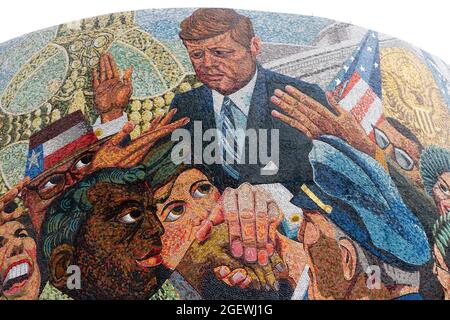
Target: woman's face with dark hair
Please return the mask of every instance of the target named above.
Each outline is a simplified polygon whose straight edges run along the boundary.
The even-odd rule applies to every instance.
[[[439,176],[437,181],[432,190],[434,200],[439,210],[440,215],[450,214],[450,172],[444,172]]]
[[[213,186],[206,176],[199,169],[188,169],[180,174],[177,178],[156,191],[155,198],[164,198],[163,202],[157,203],[157,214],[164,226],[165,232],[162,238],[162,256],[164,265],[170,269],[174,270],[181,260],[195,238],[195,233],[202,221],[208,217],[218,201],[220,194],[217,188]]]
[[[22,223],[18,221],[10,221],[0,226],[0,277],[2,292],[1,290],[0,299],[13,300],[36,300],[39,295],[41,280],[40,270],[37,260],[37,248],[36,243]]]

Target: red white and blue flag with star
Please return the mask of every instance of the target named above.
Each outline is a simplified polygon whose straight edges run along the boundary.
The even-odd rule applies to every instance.
[[[370,30],[365,36],[358,47],[344,64],[341,70],[329,85],[328,90],[339,104],[343,108],[351,113],[358,121],[369,137],[373,138],[373,128],[383,121],[382,106],[382,96],[379,47],[378,34]]]
[[[32,179],[61,162],[68,159],[81,150],[97,142],[97,138],[88,122],[80,111],[76,111],[63,118],[59,119],[42,130],[32,135],[29,142],[29,151],[26,164],[25,172],[25,176],[29,176]]]

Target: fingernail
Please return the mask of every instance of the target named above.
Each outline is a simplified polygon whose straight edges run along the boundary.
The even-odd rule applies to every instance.
[[[241,272],[237,272],[237,273],[233,275],[231,279],[234,283],[238,283],[242,282],[245,278],[245,277]]]
[[[274,287],[276,291],[279,291],[279,282],[277,281],[274,282]]]
[[[222,266],[219,271],[219,273],[221,277],[225,277],[228,273],[226,268]]]
[[[244,257],[247,262],[256,262],[257,260],[257,252],[256,248],[245,248],[245,250]]]
[[[267,265],[268,263],[268,255],[266,251],[264,250],[259,250],[258,253],[258,261],[260,265]]]
[[[277,89],[274,91],[274,92],[277,97],[282,97],[283,96],[283,92],[281,90]]]
[[[271,100],[272,102],[276,104],[280,103],[280,101],[277,97],[273,96],[272,95]]]
[[[237,240],[235,240],[232,242],[231,249],[232,253],[235,258],[239,258],[242,257],[243,253],[243,247],[241,242]]]
[[[291,86],[289,85],[288,85],[285,87],[286,91],[291,92],[295,89]]]

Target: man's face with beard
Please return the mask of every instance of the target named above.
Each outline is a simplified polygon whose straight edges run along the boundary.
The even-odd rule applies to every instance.
[[[314,300],[324,300],[335,299],[340,300],[345,299],[347,292],[351,285],[350,281],[347,281],[344,276],[343,261],[345,258],[339,245],[336,239],[336,233],[333,225],[327,219],[317,212],[309,212],[305,211],[303,221],[299,231],[299,241],[303,243],[310,268],[311,284],[310,282],[309,296]]]
[[[81,289],[77,292],[70,291],[67,293],[82,299],[147,299],[157,290],[164,279],[158,279],[162,260],[160,254],[162,245],[160,238],[164,231],[155,213],[152,202],[153,196],[143,183],[132,185],[121,185],[99,182],[88,191],[88,197],[93,209],[80,229],[73,248],[66,249],[72,258],[70,263],[79,266],[81,273]],[[53,249],[51,265],[54,271],[58,269],[58,253],[64,245]]]

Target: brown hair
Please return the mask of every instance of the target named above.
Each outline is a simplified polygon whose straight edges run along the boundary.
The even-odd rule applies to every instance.
[[[181,29],[179,36],[183,41],[208,39],[223,34],[230,31],[232,39],[248,49],[251,43],[251,39],[255,36],[253,26],[249,18],[239,14],[234,9],[214,8],[202,8],[196,10],[188,17],[183,20],[180,25]]]

